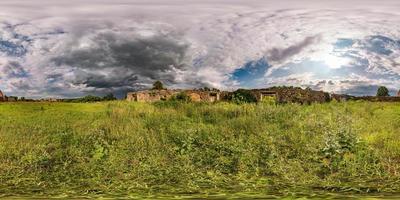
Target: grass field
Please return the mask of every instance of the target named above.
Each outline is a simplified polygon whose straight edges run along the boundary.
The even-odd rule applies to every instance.
[[[139,196],[158,195],[252,194],[276,195],[337,193],[342,194],[392,194],[400,192],[400,104],[359,102],[316,104],[308,106],[294,105],[242,104],[219,103],[215,104],[164,102],[151,104],[117,101],[101,103],[0,103],[0,197],[23,196],[35,195],[68,197],[75,196],[117,195]]]

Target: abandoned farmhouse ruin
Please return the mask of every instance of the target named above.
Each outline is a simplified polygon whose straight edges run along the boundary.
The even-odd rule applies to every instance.
[[[272,88],[260,89],[256,89],[250,90],[252,94],[256,97],[258,103],[259,102],[263,101],[267,98],[272,98],[278,103],[299,103],[304,104],[329,102],[331,99],[330,94],[322,91],[316,91],[309,89],[303,89],[299,87],[270,87]]]
[[[320,91],[316,91],[309,89],[304,89],[297,87],[271,87],[273,88],[259,89],[245,90],[248,94],[252,95],[257,102],[268,100],[272,100],[278,103],[291,103],[289,102],[305,104],[330,102],[331,98],[330,94],[325,92]],[[183,93],[189,97],[192,102],[206,102],[229,101],[235,92],[231,92],[215,90],[204,90],[200,89],[192,90],[171,90],[164,89],[160,90],[147,90],[135,92],[131,92],[127,94],[127,101],[148,102],[153,102],[158,101],[169,100],[173,98],[178,94]]]
[[[129,101],[146,102],[152,102],[165,100],[169,100],[175,96],[181,93],[185,93],[190,99],[191,101],[196,102],[213,102],[220,101],[221,99],[221,94],[223,94],[219,91],[215,91],[193,90],[171,90],[164,89],[160,90],[147,90],[136,92],[132,92],[127,94],[127,100]]]
[[[316,91],[309,88],[305,89],[298,87],[290,87],[283,86],[279,87],[273,87],[262,89],[256,89],[242,90],[253,97],[256,102],[269,101],[273,101],[277,103],[298,103],[302,104],[321,103],[329,102],[333,100],[340,102],[351,100],[360,100],[376,102],[400,102],[400,92],[395,96],[380,97],[372,96],[366,96],[358,97],[349,95],[328,93],[321,91]],[[176,89],[174,90],[163,89],[159,90],[147,90],[135,92],[131,92],[127,94],[127,101],[146,102],[152,102],[168,100],[172,99],[182,93],[189,97],[192,102],[207,102],[228,101],[232,100],[232,96],[237,92],[220,91],[215,89],[213,90],[196,89],[188,90]]]
[[[6,96],[0,89],[0,102],[14,102],[18,100],[18,97],[10,96]]]
[[[1,90],[0,91],[0,102],[3,101],[5,101],[5,97]]]
[[[297,87],[278,86],[280,87],[273,87],[261,89],[241,89],[234,91],[221,91],[217,89],[211,89],[207,88],[199,89],[157,89],[145,90],[127,93],[126,98],[127,101],[138,102],[152,102],[172,100],[175,99],[180,101],[182,97],[192,102],[205,102],[234,101],[237,96],[246,96],[252,100],[244,102],[261,102],[265,101],[279,103],[298,103],[302,104],[321,103],[329,102],[333,100],[340,102],[352,100],[355,101],[360,100],[374,102],[400,102],[400,90],[396,96],[354,96],[343,94],[328,93],[323,91],[316,91],[309,88],[304,89]],[[0,102],[30,101],[53,102],[62,102],[62,100],[51,98],[36,100],[15,97],[13,96],[6,96],[0,89]]]

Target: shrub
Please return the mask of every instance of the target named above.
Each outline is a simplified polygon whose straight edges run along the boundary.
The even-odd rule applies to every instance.
[[[379,87],[377,91],[377,95],[378,97],[382,97],[389,96],[389,90],[384,86],[380,86],[382,87]]]
[[[190,102],[191,100],[190,96],[188,96],[185,92],[181,92],[177,94],[170,99],[173,101],[177,101],[186,102]]]
[[[104,101],[110,101],[117,100],[117,98],[111,93],[108,94],[101,99]]]
[[[239,104],[244,103],[252,103],[257,102],[257,100],[255,96],[251,93],[251,91],[243,89],[238,89],[237,91],[233,92],[233,93],[230,100],[234,102]]]
[[[276,97],[272,96],[264,96],[262,99],[262,103],[264,104],[271,105],[275,105],[276,103]]]
[[[102,100],[101,97],[90,95],[88,95],[84,97],[79,100],[79,102],[97,102]]]

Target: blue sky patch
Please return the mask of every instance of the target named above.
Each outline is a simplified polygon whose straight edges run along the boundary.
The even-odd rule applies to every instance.
[[[372,52],[379,54],[388,56],[392,54],[393,52],[390,48],[390,47],[399,48],[396,41],[390,38],[384,36],[378,35],[374,35],[376,36],[371,36],[367,41],[367,49]]]
[[[270,66],[265,58],[261,58],[261,59],[253,61],[248,62],[245,64],[240,68],[235,70],[236,71],[232,73],[232,79],[238,81],[242,87],[255,87],[256,85],[256,81],[264,76],[267,70]]]
[[[334,43],[334,47],[339,49],[348,48],[352,46],[355,42],[352,40],[354,39],[340,38],[335,42],[337,43]]]

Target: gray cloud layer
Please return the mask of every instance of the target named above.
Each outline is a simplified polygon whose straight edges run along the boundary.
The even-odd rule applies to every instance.
[[[304,49],[305,48],[317,42],[318,42],[320,36],[308,36],[310,37],[306,37],[304,40],[297,44],[295,44],[283,49],[275,48],[272,49],[268,51],[267,56],[268,57],[270,61],[281,61],[291,57],[303,51]]]
[[[62,55],[58,55],[51,60],[58,66],[70,66],[77,68],[76,79],[72,81],[75,84],[84,84],[89,87],[98,88],[108,88],[128,86],[132,86],[145,83],[148,84],[156,80],[160,80],[169,85],[176,83],[175,77],[177,71],[183,71],[187,66],[184,62],[185,56],[188,46],[175,39],[168,35],[162,36],[155,36],[148,38],[131,38],[112,33],[102,33],[91,38],[93,44],[89,47],[80,48],[73,45],[68,49],[64,50]],[[108,71],[105,75],[103,70]]]
[[[158,0],[84,0],[54,1],[2,0],[0,6],[0,89],[12,95],[37,97],[46,96],[71,97],[90,93],[103,94],[111,91],[122,94],[126,91],[149,87],[154,80],[161,80],[171,87],[193,87],[205,85],[225,89],[240,87],[240,83],[231,78],[233,73],[247,63],[265,57],[269,65],[267,72],[260,80],[254,80],[255,87],[263,87],[275,84],[290,84],[304,86],[312,85],[316,88],[337,92],[352,92],[354,88],[367,92],[367,87],[385,84],[392,88],[400,87],[398,80],[400,72],[400,31],[397,26],[400,22],[399,12],[400,4],[397,0],[367,1],[356,0],[351,2],[358,8],[349,8],[347,0],[332,1],[302,0],[297,1],[227,0],[195,0],[191,1],[179,0],[164,1]],[[335,46],[339,38],[344,38],[343,47]]]

